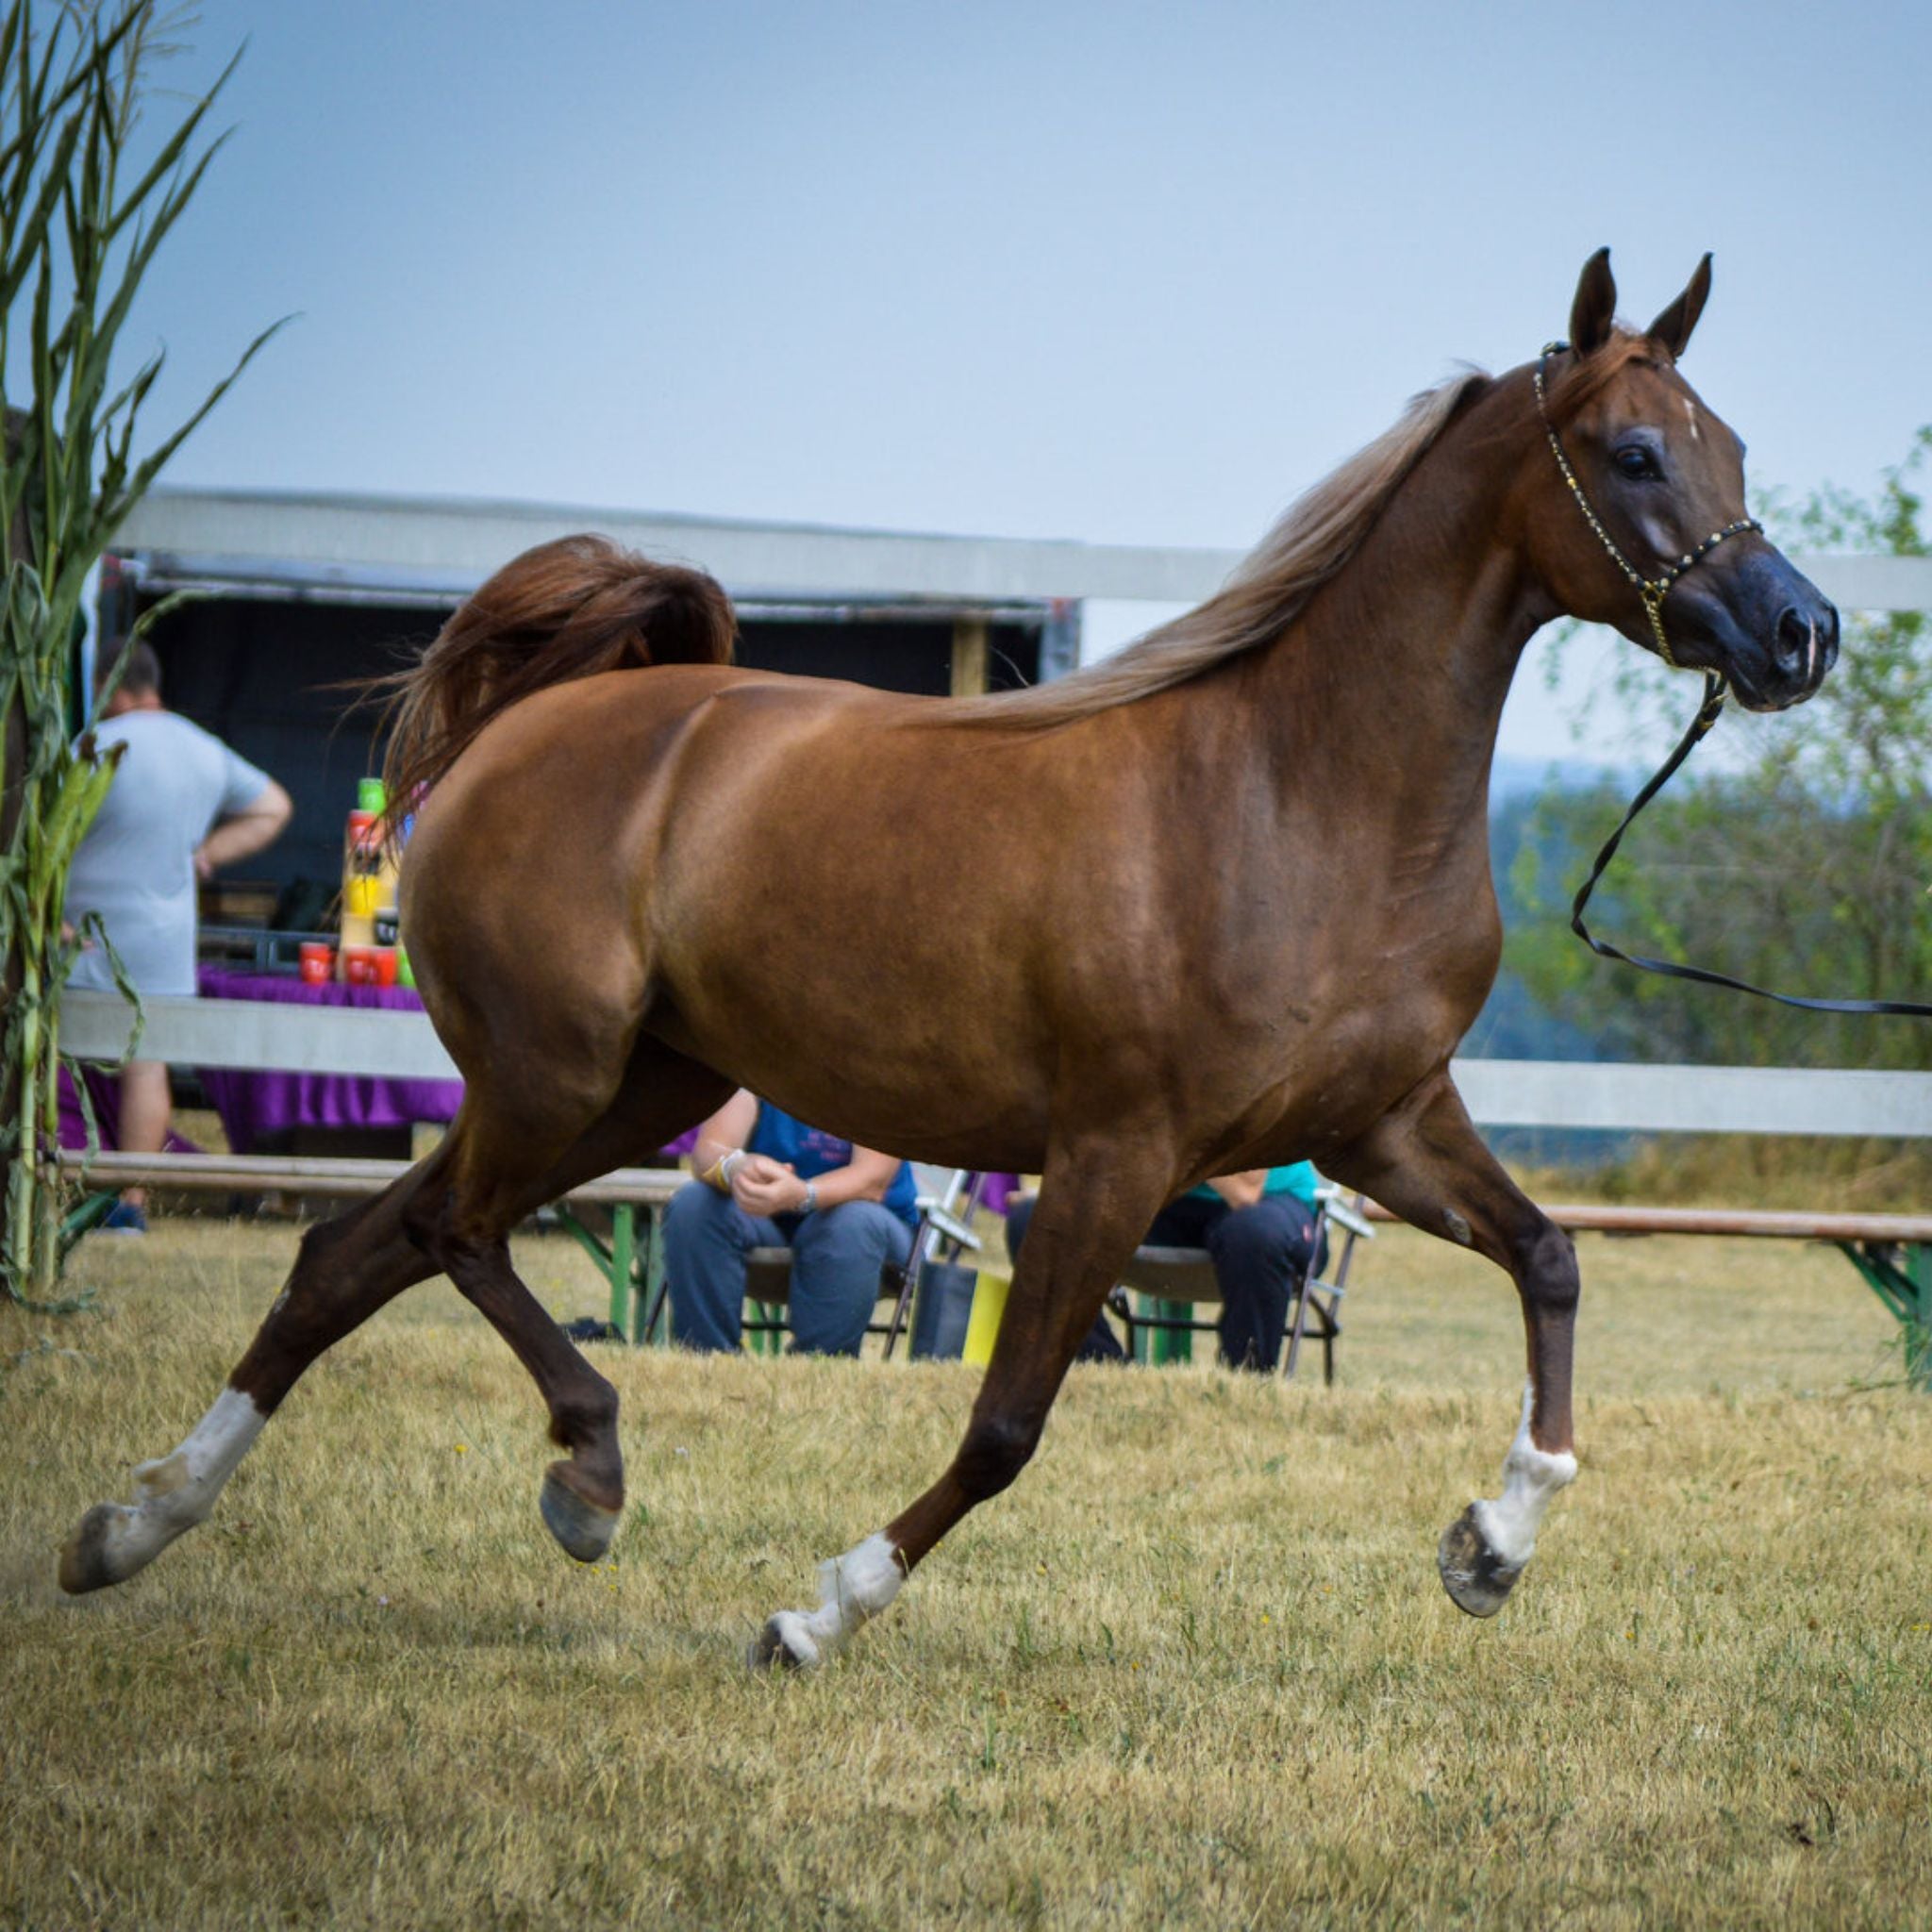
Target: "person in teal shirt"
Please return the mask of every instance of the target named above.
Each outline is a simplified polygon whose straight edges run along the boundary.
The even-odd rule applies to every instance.
[[[1306,1161],[1217,1177],[1191,1190],[1160,1210],[1141,1245],[1205,1248],[1210,1257],[1223,1299],[1218,1329],[1221,1357],[1233,1367],[1271,1374],[1277,1365],[1292,1291],[1307,1264],[1314,1241],[1317,1172]],[[1124,1354],[1102,1314],[1079,1353],[1079,1359],[1121,1359]],[[1017,1257],[1037,1197],[1018,1198],[1006,1215],[1008,1255]]]

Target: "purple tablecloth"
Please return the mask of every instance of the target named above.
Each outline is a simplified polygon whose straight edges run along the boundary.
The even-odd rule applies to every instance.
[[[299,1126],[377,1128],[452,1121],[462,1097],[461,1082],[208,1068],[202,1072],[202,1083],[222,1122],[233,1152],[250,1153],[267,1137]],[[205,999],[236,999],[320,1006],[423,1009],[413,989],[307,983],[293,976],[254,974],[206,964],[198,971],[198,992]]]
[[[94,1065],[81,1066],[88,1099],[93,1108],[100,1149],[119,1150],[120,1097],[118,1076]],[[58,1074],[58,1143],[63,1149],[83,1150],[88,1146],[87,1126],[81,1098],[64,1063]],[[171,1129],[166,1138],[165,1152],[201,1154],[201,1147]]]

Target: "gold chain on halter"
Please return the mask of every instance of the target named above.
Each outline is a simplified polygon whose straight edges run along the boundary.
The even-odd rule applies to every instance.
[[[1546,343],[1534,369],[1534,384],[1539,412],[1551,449],[1560,472],[1584,518],[1617,567],[1636,589],[1663,660],[1671,669],[1681,669],[1671,649],[1661,615],[1665,596],[1678,578],[1728,538],[1749,531],[1761,533],[1762,524],[1748,515],[1711,534],[1680,558],[1675,566],[1662,565],[1656,578],[1646,578],[1623,554],[1591,504],[1551,423],[1545,401],[1544,368],[1549,357],[1568,347],[1564,342]]]

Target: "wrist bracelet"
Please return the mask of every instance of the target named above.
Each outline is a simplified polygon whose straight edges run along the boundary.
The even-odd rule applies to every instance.
[[[816,1185],[808,1181],[803,1200],[794,1211],[802,1215],[810,1213],[816,1210],[818,1203]]]

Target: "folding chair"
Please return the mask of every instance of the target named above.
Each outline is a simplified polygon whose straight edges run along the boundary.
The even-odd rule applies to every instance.
[[[1141,1246],[1108,1298],[1108,1307],[1126,1325],[1128,1355],[1140,1359],[1141,1334],[1149,1338],[1148,1357],[1155,1361],[1189,1358],[1192,1333],[1214,1333],[1216,1324],[1183,1311],[1197,1304],[1220,1303],[1222,1296],[1207,1249]],[[1336,1187],[1324,1183],[1317,1191],[1314,1234],[1307,1267],[1291,1291],[1281,1366],[1285,1379],[1296,1372],[1301,1341],[1310,1320],[1323,1348],[1324,1384],[1334,1382],[1334,1346],[1341,1332],[1340,1308],[1357,1239],[1374,1239],[1374,1228],[1362,1215],[1363,1196],[1344,1205]],[[1316,1272],[1331,1224],[1344,1231],[1339,1253],[1330,1257],[1332,1279],[1318,1278]],[[1127,1291],[1134,1291],[1153,1303],[1153,1311],[1136,1310]]]

